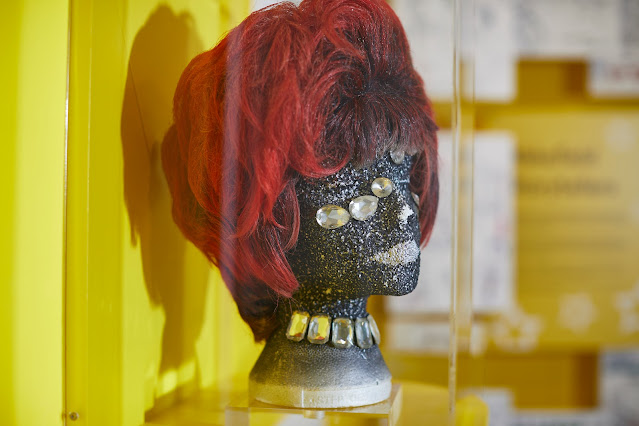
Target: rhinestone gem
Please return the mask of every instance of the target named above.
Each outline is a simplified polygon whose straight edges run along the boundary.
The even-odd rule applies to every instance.
[[[419,204],[420,200],[419,195],[415,194],[417,193],[411,192],[412,197],[415,203],[419,206]]]
[[[390,154],[392,161],[396,164],[402,164],[404,160],[405,156],[405,152],[402,150],[398,150],[394,151],[391,151]]]
[[[308,325],[310,316],[307,312],[303,312],[295,311],[292,315],[286,333],[286,337],[290,340],[298,342],[304,339]]]
[[[366,318],[356,318],[355,331],[357,344],[360,348],[365,349],[370,348],[373,344],[373,340],[369,323]]]
[[[341,348],[347,348],[353,346],[354,334],[353,327],[351,319],[347,318],[335,318],[332,323],[332,329],[331,340],[334,347]]]
[[[374,196],[367,195],[358,197],[352,200],[349,205],[350,214],[354,219],[362,221],[368,219],[374,214],[377,209],[378,203],[378,198]]]
[[[349,222],[350,218],[349,213],[345,209],[335,205],[326,205],[319,209],[316,214],[316,219],[318,224],[323,227],[327,229],[333,229],[338,228],[345,225]]]
[[[330,334],[331,328],[331,318],[327,315],[320,314],[322,315],[316,315],[311,318],[308,330],[308,341],[315,344],[324,344],[328,342]]]
[[[371,186],[371,189],[375,196],[382,198],[389,196],[392,192],[394,188],[391,180],[385,177],[381,177],[374,180]]]
[[[371,332],[375,342],[379,345],[381,342],[381,335],[378,327],[372,315],[369,314],[368,319],[367,317],[370,326]]]

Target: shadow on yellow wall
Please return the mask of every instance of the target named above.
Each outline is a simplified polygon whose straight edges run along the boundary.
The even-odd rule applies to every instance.
[[[140,245],[143,274],[150,301],[164,310],[165,318],[159,376],[171,370],[178,371],[185,363],[195,365],[194,378],[189,382],[196,387],[199,382],[199,368],[195,351],[195,342],[202,330],[209,266],[205,261],[187,262],[187,243],[171,218],[171,199],[161,166],[161,141],[171,121],[173,93],[180,75],[190,59],[202,50],[202,43],[196,33],[191,16],[187,14],[176,15],[169,7],[163,5],[156,9],[136,35],[132,45],[122,108],[121,133],[124,168],[124,196],[130,221],[131,245]]]

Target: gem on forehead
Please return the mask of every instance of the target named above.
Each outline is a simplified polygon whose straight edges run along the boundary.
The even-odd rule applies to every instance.
[[[389,196],[393,190],[393,183],[389,178],[381,177],[374,180],[371,186],[371,190],[377,197],[382,198]]]
[[[319,209],[316,214],[316,219],[318,224],[323,227],[327,229],[333,229],[338,228],[345,225],[349,222],[350,218],[350,214],[344,209],[338,206],[334,205],[326,205]]]
[[[378,203],[378,198],[374,196],[367,195],[358,197],[352,200],[349,205],[350,214],[354,219],[362,221],[368,219],[374,214],[377,209]]]
[[[390,152],[390,155],[393,162],[398,165],[403,163],[405,156],[405,152],[402,150],[395,150]]]

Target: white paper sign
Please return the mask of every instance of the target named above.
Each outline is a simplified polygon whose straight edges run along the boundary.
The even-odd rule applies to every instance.
[[[490,415],[490,426],[513,426],[514,408],[514,397],[512,391],[507,388],[482,388],[478,389],[469,389],[469,393],[479,396],[488,407]]]
[[[505,102],[511,101],[515,98],[516,92],[517,47],[514,32],[514,23],[513,4],[512,0],[475,0],[475,41],[474,45],[475,87],[475,97],[478,101]]]
[[[516,44],[513,35],[513,4],[511,0],[476,0],[474,24],[469,13],[463,16],[470,21],[463,24],[464,49],[475,62],[475,98],[481,101],[504,102],[512,100],[515,96],[516,86]],[[392,3],[404,26],[410,43],[415,67],[424,79],[427,93],[431,99],[438,101],[453,101],[453,23],[452,2],[448,0],[397,0]]]
[[[611,97],[618,98],[639,97],[639,0],[617,0],[618,5],[617,12],[619,16],[620,25],[617,29],[619,42],[619,48],[613,51],[598,55],[591,60],[589,68],[588,83],[588,91],[592,96],[600,98],[607,98]]]
[[[529,57],[578,58],[588,58],[613,51],[619,47],[618,29],[621,23],[618,11],[618,0],[514,0],[515,16],[520,55]]]
[[[438,355],[448,355],[450,347],[450,324],[447,319],[436,321],[409,320],[392,318],[386,321],[386,346],[396,351],[408,353],[428,353]],[[487,332],[484,324],[476,322],[472,324],[470,340],[470,353],[476,355],[483,354],[487,346]]]
[[[473,305],[476,312],[489,313],[508,311],[511,307],[514,299],[515,229],[515,148],[512,136],[504,132],[476,132],[475,139],[473,237]],[[440,199],[437,218],[429,244],[422,251],[419,284],[410,297],[386,298],[389,312],[404,313],[448,313],[450,304],[451,262],[451,193],[452,172],[451,168],[452,146],[450,133],[440,131],[440,174]]]
[[[620,59],[614,60],[598,59],[592,60],[589,67],[588,86],[589,93],[595,97],[602,98],[630,98],[639,97],[639,58],[635,59]]]
[[[606,413],[598,410],[565,410],[561,411],[541,410],[528,410],[518,412],[514,417],[511,426],[613,426],[617,425],[622,426],[627,424],[617,424],[613,423]]]
[[[453,35],[452,2],[448,0],[395,0],[392,4],[403,25],[410,43],[412,56],[415,67],[425,82],[426,92],[431,99],[441,101],[451,101],[453,96]]]
[[[611,350],[602,352],[600,359],[599,373],[600,393],[599,398],[604,410],[608,413],[614,421],[609,424],[622,425],[631,424],[631,420],[635,421],[639,420],[639,350],[623,350],[615,351]]]

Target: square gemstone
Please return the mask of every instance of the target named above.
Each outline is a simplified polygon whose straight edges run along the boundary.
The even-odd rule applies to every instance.
[[[316,344],[324,344],[328,342],[330,336],[331,326],[331,318],[327,315],[316,315],[311,318],[308,331],[308,338],[309,342]]]
[[[360,348],[364,349],[368,349],[373,345],[373,341],[370,326],[368,320],[365,318],[356,318],[355,331],[357,344]]]
[[[294,341],[298,342],[304,339],[309,321],[310,315],[306,312],[295,311],[292,315],[287,329],[286,335],[288,339]]]
[[[369,319],[368,320],[372,335],[376,344],[380,345],[381,341],[381,335],[378,327],[372,315],[369,315],[367,319]]]
[[[347,348],[353,345],[353,340],[354,334],[352,322],[349,318],[335,318],[332,323],[332,333],[331,340],[334,347],[341,348]]]

